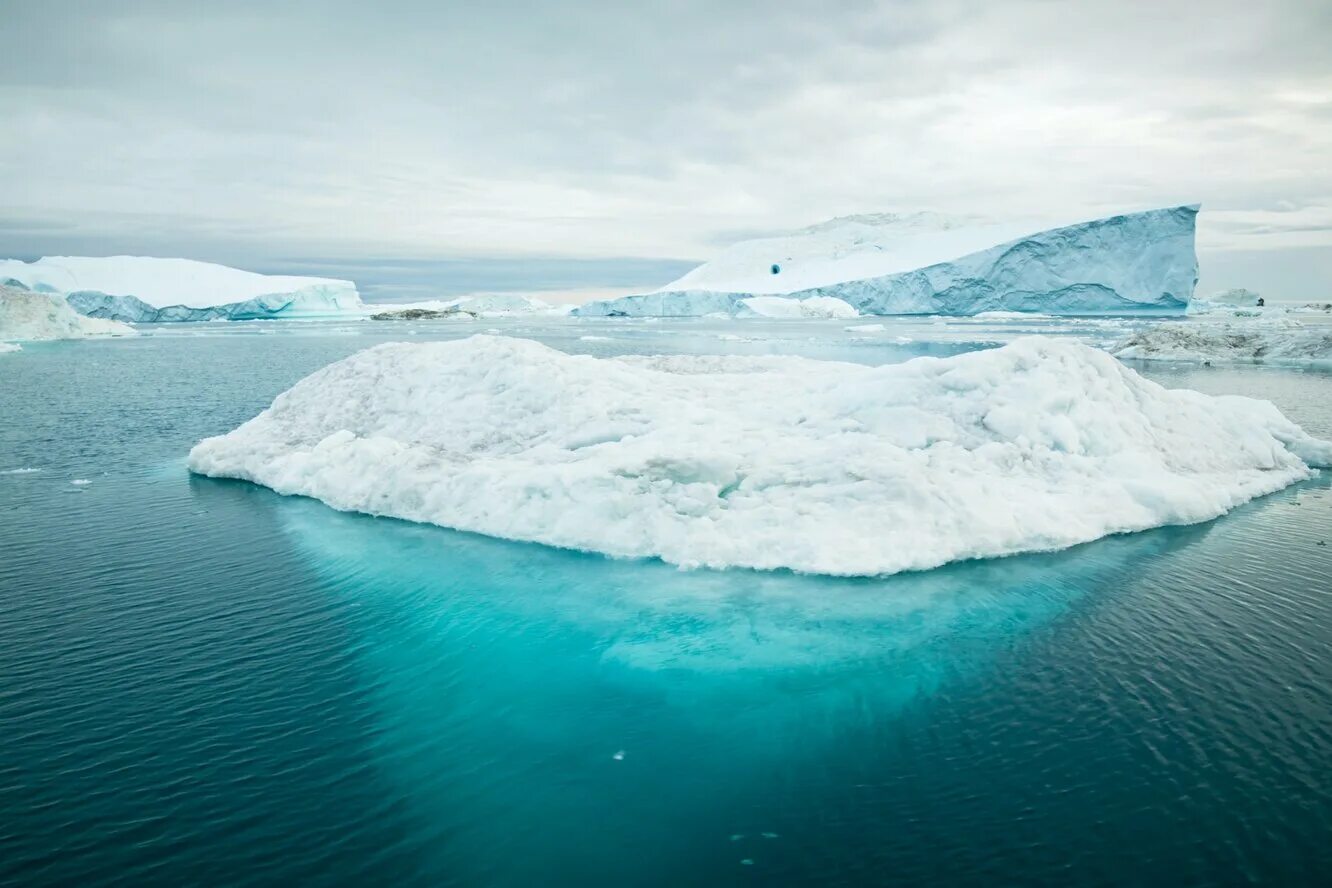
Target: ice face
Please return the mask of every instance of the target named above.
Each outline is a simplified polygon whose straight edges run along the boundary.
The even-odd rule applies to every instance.
[[[309,277],[265,275],[193,260],[118,256],[114,257],[47,257],[28,263],[15,260],[0,260],[0,282],[8,281],[32,291],[63,294],[77,311],[85,315],[131,322],[190,321],[326,315],[360,310],[361,304],[355,285],[347,281]]]
[[[313,496],[338,509],[398,517],[501,537],[620,556],[655,557],[684,566],[775,568],[839,575],[870,575],[933,567],[954,560],[1062,548],[1113,533],[1202,521],[1311,475],[1310,464],[1332,464],[1332,444],[1311,438],[1266,402],[1163,389],[1098,350],[1072,343],[1032,337],[989,351],[874,368],[788,357],[659,356],[604,359],[566,354],[527,340],[480,336],[456,342],[380,345],[329,365],[278,397],[270,408],[231,433],[201,442],[190,452],[189,467],[198,474],[251,480],[283,493]]]
[[[1011,238],[1011,230],[995,226],[950,228],[932,233],[848,236],[845,225],[829,230],[812,229],[792,238],[751,241],[736,245],[714,261],[697,268],[663,291],[586,304],[576,312],[585,316],[627,315],[688,316],[720,311],[735,315],[752,295],[778,292],[798,301],[830,297],[846,302],[860,313],[878,315],[917,314],[971,315],[992,311],[1041,312],[1051,314],[1177,314],[1185,311],[1198,280],[1194,238],[1197,205],[1121,215]],[[766,263],[781,254],[783,272],[773,276]],[[774,290],[794,283],[796,288]]]

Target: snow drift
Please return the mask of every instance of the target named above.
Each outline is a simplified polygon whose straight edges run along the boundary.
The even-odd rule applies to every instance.
[[[0,340],[31,341],[86,338],[100,336],[133,335],[137,332],[130,326],[116,321],[82,316],[76,312],[58,295],[36,293],[0,285]]]
[[[29,264],[18,260],[0,260],[0,284],[7,283],[40,292],[63,294],[75,309],[85,315],[138,323],[319,316],[360,311],[361,301],[355,285],[348,281],[311,277],[264,275],[214,264],[190,260],[126,256],[105,257],[45,257]]]
[[[934,216],[884,216],[840,218],[789,236],[741,242],[657,292],[589,303],[576,312],[584,316],[693,316],[718,312],[737,313],[737,305],[757,294],[778,294],[802,301],[822,297],[839,298],[864,315],[930,314],[969,315],[995,310],[1067,314],[1177,314],[1185,311],[1198,280],[1194,236],[1197,205],[1120,215],[1034,233],[1022,233],[1013,227],[957,222]]]
[[[783,357],[658,356],[602,359],[566,354],[527,340],[479,336],[456,342],[380,345],[323,368],[278,397],[270,408],[228,434],[201,441],[188,455],[192,472],[243,479],[350,510],[617,556],[655,556],[683,566],[775,568],[840,575],[869,575],[928,568],[959,559],[1063,548],[1117,532],[1202,521],[1311,475],[1310,466],[1332,463],[1332,444],[1309,437],[1267,402],[1168,390],[1139,376],[1106,353],[1070,342],[1030,338],[990,351],[874,367]]]

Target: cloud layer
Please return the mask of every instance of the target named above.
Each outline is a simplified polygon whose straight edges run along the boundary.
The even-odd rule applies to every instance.
[[[705,257],[728,232],[788,229],[842,213],[924,208],[1006,217],[1071,218],[1180,202],[1204,202],[1200,247],[1254,286],[1287,287],[1263,267],[1277,254],[1299,258],[1314,276],[1332,269],[1332,4],[1322,1],[1196,2],[862,2],[486,3],[28,3],[0,0],[8,51],[0,56],[0,105],[8,118],[0,149],[0,246],[10,253],[124,252],[190,255],[254,265],[304,255],[340,257]],[[1326,295],[1326,276],[1307,295]]]

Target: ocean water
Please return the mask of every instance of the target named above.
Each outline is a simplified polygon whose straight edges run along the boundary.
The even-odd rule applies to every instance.
[[[683,571],[655,562],[619,561],[339,512],[248,484],[190,477],[182,459],[195,440],[233,428],[306,373],[379,340],[453,337],[491,327],[590,354],[644,351],[778,353],[874,362],[969,350],[1035,331],[1099,341],[1122,334],[1123,322],[895,322],[879,333],[846,332],[847,323],[511,321],[470,323],[268,323],[149,327],[139,339],[36,345],[0,359],[0,793],[0,883],[29,885],[217,883],[501,885],[1320,883],[1332,863],[1332,483],[1326,475],[1255,502],[1215,522],[1106,539],[1061,553],[976,562],[882,579],[840,580],[782,573]],[[1311,432],[1332,437],[1332,375],[1288,370],[1142,365],[1163,384],[1270,398]]]

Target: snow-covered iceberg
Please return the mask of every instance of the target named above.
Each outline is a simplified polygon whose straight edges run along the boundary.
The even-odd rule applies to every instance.
[[[447,300],[432,300],[407,303],[366,304],[365,308],[372,312],[371,316],[378,320],[433,318],[454,316],[478,318],[490,318],[535,315],[566,315],[572,306],[564,305],[553,305],[529,294],[514,292],[476,293]]]
[[[35,341],[125,335],[134,335],[137,331],[122,322],[84,316],[77,313],[58,295],[32,292],[11,287],[0,285],[0,341]]]
[[[1121,215],[1027,234],[1011,226],[957,222],[944,217],[898,216],[849,217],[810,228],[791,236],[741,242],[657,292],[588,303],[576,311],[581,316],[692,316],[721,312],[737,314],[744,300],[755,295],[782,295],[799,301],[832,296],[869,315],[929,314],[970,315],[988,311],[1015,311],[1065,315],[1183,313],[1193,295],[1198,270],[1194,243],[1196,204]]]
[[[349,281],[312,277],[266,275],[194,260],[127,256],[105,257],[47,257],[31,262],[0,260],[0,284],[16,285],[37,292],[62,294],[77,311],[88,316],[138,323],[172,321],[312,317],[360,312],[361,301],[355,285]]]
[[[1308,326],[1286,319],[1228,323],[1190,319],[1186,321],[1162,323],[1134,333],[1117,343],[1111,350],[1117,358],[1202,363],[1253,363],[1307,367],[1332,367],[1332,328],[1326,325]]]
[[[532,341],[479,335],[462,341],[377,346],[322,368],[278,397],[269,409],[227,434],[202,441],[189,453],[189,468],[203,475],[243,479],[350,510],[617,556],[655,556],[683,566],[778,568],[839,575],[869,575],[932,567],[956,560],[1066,547],[1118,532],[1202,521],[1311,475],[1311,465],[1332,465],[1332,443],[1311,438],[1268,402],[1164,389],[1097,349],[1066,341],[1030,337],[994,350],[873,367],[788,357],[670,356],[599,358],[566,354]]]

